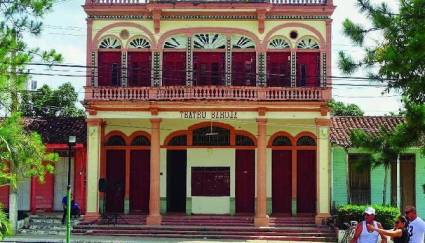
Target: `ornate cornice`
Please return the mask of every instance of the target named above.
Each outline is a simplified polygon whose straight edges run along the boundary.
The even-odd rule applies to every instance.
[[[216,16],[218,15],[174,15],[172,16],[161,16],[161,20],[210,20],[214,19],[225,20],[256,20],[257,16],[244,15],[240,16],[222,15]],[[96,20],[100,19],[119,20],[153,20],[152,16],[144,15],[93,15],[88,18]],[[272,15],[268,16],[266,15],[264,20],[273,20],[282,19],[289,20],[287,19],[308,20],[323,20],[330,19],[329,16],[317,16],[295,15]]]

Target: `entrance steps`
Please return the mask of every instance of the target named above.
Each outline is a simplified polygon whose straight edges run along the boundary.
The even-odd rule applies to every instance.
[[[258,239],[267,240],[298,241],[311,242],[336,242],[336,237],[335,232],[326,227],[317,227],[314,223],[314,218],[304,217],[297,218],[287,217],[270,217],[270,226],[258,228],[254,226],[254,220],[252,216],[163,216],[162,223],[160,226],[148,226],[144,224],[99,224],[102,222],[92,223],[82,223],[74,227],[73,234],[99,236],[123,236],[144,237],[167,238],[223,239],[244,240]],[[135,215],[126,215],[121,217],[122,221],[136,222]],[[146,217],[140,215],[136,217]]]
[[[62,214],[42,214],[38,215],[30,215],[29,218],[22,228],[17,231],[21,235],[66,235],[66,225],[63,225],[61,221],[62,217]],[[71,220],[71,225],[74,226],[78,224],[78,220]]]

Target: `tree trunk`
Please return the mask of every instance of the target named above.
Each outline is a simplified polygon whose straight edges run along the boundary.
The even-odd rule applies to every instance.
[[[18,203],[17,199],[18,199],[17,193],[17,188],[13,188],[13,186],[10,186],[9,195],[9,221],[10,223],[14,234],[16,234],[17,230],[18,212]]]

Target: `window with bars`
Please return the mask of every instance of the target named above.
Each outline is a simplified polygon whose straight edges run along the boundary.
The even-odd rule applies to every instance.
[[[349,184],[350,188],[349,188],[351,204],[361,204],[363,205],[370,204],[371,200],[371,190],[370,177],[371,167],[370,162],[367,155],[355,154],[357,155],[349,155]]]
[[[192,144],[195,146],[229,146],[230,144],[230,130],[224,128],[212,126],[208,126],[210,127],[204,127],[193,130],[192,139]]]

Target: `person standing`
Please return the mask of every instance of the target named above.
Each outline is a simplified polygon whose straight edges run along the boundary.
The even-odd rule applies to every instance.
[[[376,231],[369,231],[367,227],[367,223],[372,225],[376,228],[382,229],[382,225],[378,222],[374,220],[375,218],[376,212],[375,214],[375,209],[371,207],[367,207],[364,212],[364,221],[363,221],[357,225],[354,236],[350,243],[377,243],[380,235],[381,235],[381,243],[387,243],[387,238],[383,235],[379,233]]]
[[[376,228],[372,225],[367,223],[367,227],[369,231],[377,231],[377,232],[386,236],[390,236],[392,239],[394,243],[409,243],[409,236],[407,228],[408,222],[405,216],[399,216],[395,222],[394,225],[394,229],[392,230],[387,230]]]
[[[409,243],[424,243],[425,226],[425,222],[419,217],[417,215],[416,208],[413,206],[407,206],[405,209],[405,214],[407,218],[410,222],[408,226],[409,239]]]

